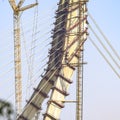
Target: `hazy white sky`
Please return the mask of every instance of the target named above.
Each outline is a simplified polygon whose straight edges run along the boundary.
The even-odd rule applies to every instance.
[[[120,80],[111,69],[89,40],[85,44],[85,52],[84,59],[88,64],[84,66],[84,120],[120,120],[120,113],[119,115],[120,107]],[[0,47],[0,56],[1,54],[0,61],[0,98],[11,101],[14,104],[14,72],[13,65],[14,67],[13,58],[13,31],[12,29],[13,25],[13,21],[12,10],[9,5],[7,0],[2,0],[0,3],[0,40],[1,40]],[[120,0],[90,0],[88,3],[88,9],[106,35],[109,39],[111,43],[118,53],[120,54],[120,35],[119,31],[120,27],[120,6],[119,8]],[[50,26],[54,20],[53,18],[58,0],[39,0],[39,19],[39,24],[38,29],[42,30],[38,37],[43,40],[48,38],[50,35],[50,33],[45,35],[42,37],[39,36],[49,31],[54,26]],[[25,32],[25,36],[24,37],[26,40],[30,39],[31,32],[26,32],[32,28],[34,13],[35,8],[23,13],[22,18],[23,28]],[[61,116],[61,120],[75,120],[75,104],[66,104],[66,106],[63,110]],[[75,100],[75,82],[71,86],[69,91],[70,95],[66,100]],[[111,62],[120,75],[120,70],[116,67],[102,48],[101,48],[96,39],[89,30],[91,36],[100,48],[105,55]],[[37,53],[44,56],[47,56],[47,50],[42,51],[42,53],[40,49]],[[36,59],[37,63],[34,64],[38,67],[34,69],[36,70],[40,68],[37,66],[41,63]],[[89,22],[94,28],[96,31],[95,27],[88,17]],[[24,76],[24,83],[26,79],[25,73],[26,74],[24,69],[23,73],[25,77]],[[23,89],[25,89],[26,85],[23,85]],[[74,74],[73,81],[75,81],[75,76]],[[118,63],[120,62],[114,56]],[[31,0],[32,3],[35,0]],[[106,44],[102,38],[105,45]],[[25,56],[23,54],[23,59]],[[25,103],[25,99],[23,103]],[[41,47],[43,46],[38,46]],[[23,38],[23,34],[22,37]]]

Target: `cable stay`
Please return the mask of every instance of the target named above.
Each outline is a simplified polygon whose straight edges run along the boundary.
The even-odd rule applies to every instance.
[[[45,35],[51,32],[52,31],[47,31],[49,32],[43,33],[45,34],[40,36],[39,38],[35,39],[35,40],[39,40],[40,37],[41,39],[41,36],[44,37],[44,35]],[[25,34],[30,32],[31,30],[30,29],[24,33]],[[39,31],[37,32],[34,33],[37,34],[41,32],[42,31]],[[11,45],[8,45],[9,48],[11,48]],[[23,36],[23,33],[19,33],[22,35],[20,36]],[[58,26],[60,24],[59,22]],[[63,16],[62,14],[61,17]]]
[[[48,71],[47,74],[43,77],[43,79],[46,79],[46,77],[47,75],[51,75],[48,78],[48,79],[43,81],[42,79],[41,82],[45,83],[41,87],[38,91],[37,93],[34,93],[35,94],[34,97],[32,97],[24,109],[23,109],[23,113],[27,109],[28,111],[32,111],[30,109],[27,108],[31,106],[29,106],[32,103],[32,101],[34,101],[34,100],[36,101],[35,99],[36,99],[36,97],[39,98],[37,97],[39,94],[43,89],[46,89],[44,92],[46,91],[47,92],[48,90],[46,90],[51,88],[51,82],[50,82],[56,72],[57,72],[57,69],[56,70],[54,70],[54,72],[52,74],[50,74],[51,73],[51,70]],[[58,65],[58,63],[56,63],[56,65],[51,69],[56,68],[57,65]],[[22,115],[21,116],[18,116],[18,119],[24,117]],[[44,98],[44,96],[41,96],[42,99]],[[48,83],[49,83],[49,86],[48,86]],[[41,85],[39,84],[38,86]],[[34,107],[32,108],[33,109]],[[58,67],[57,67],[58,68]],[[49,87],[50,87],[50,88]],[[40,106],[40,105],[39,105]],[[36,109],[36,108],[35,108]],[[31,117],[31,116],[30,116]]]
[[[39,20],[38,18],[38,21],[40,21],[40,23],[43,18],[47,18],[48,16],[47,14],[46,17],[39,18],[39,16],[38,15]],[[28,17],[27,23],[30,23],[28,22],[32,23],[30,21],[33,21],[31,18],[34,18],[32,17],[30,18],[29,19]],[[39,24],[41,25],[45,23],[46,22]],[[11,29],[8,30],[11,31]],[[10,33],[11,34],[14,32]],[[55,8],[54,6],[53,8]],[[52,18],[54,18],[53,16]],[[25,26],[24,28],[26,28]],[[50,13],[50,12],[49,11],[49,13]],[[50,19],[50,18],[49,17],[49,19]],[[28,27],[28,26],[27,25],[27,27]],[[28,32],[29,32],[29,31],[28,30]],[[10,36],[10,35],[9,34],[9,36]]]
[[[120,70],[120,66],[114,58],[113,56],[106,47],[103,43],[99,37],[95,32],[91,26],[90,23],[88,26],[95,36],[99,42],[108,54],[115,64]]]
[[[6,72],[1,75],[0,77],[2,77],[10,72],[14,70],[14,67],[12,68]],[[4,67],[12,63],[14,61],[12,61],[3,66]],[[59,41],[56,45],[52,46],[54,47],[58,45],[61,41]],[[51,54],[51,55],[55,53],[55,51]],[[42,59],[40,63],[44,61]],[[58,50],[62,48],[61,47],[59,48],[58,49]],[[24,62],[26,60],[21,60]],[[44,64],[43,66],[39,69],[43,68]],[[41,51],[44,47],[41,49],[40,49]],[[47,55],[46,60],[48,57]],[[52,61],[49,63],[50,64]],[[29,57],[30,57],[30,56],[29,55]],[[41,58],[42,58],[42,57],[41,56]],[[40,58],[39,57],[39,59],[40,59]],[[45,60],[45,59],[44,58],[44,60]],[[45,65],[46,65],[46,64],[45,63]]]
[[[31,84],[32,82],[32,80],[31,79],[33,75],[34,70],[34,66],[33,68],[34,64],[34,59],[35,53],[35,49],[31,49],[35,47],[36,43],[34,39],[36,38],[36,35],[33,34],[36,33],[37,29],[38,19],[38,7],[37,7],[34,13],[34,17],[33,26],[32,37],[31,46],[30,57],[28,58],[29,64],[30,65],[28,71],[28,79],[30,82]],[[32,93],[30,91],[32,90],[30,89],[29,88],[29,93]]]
[[[98,47],[92,39],[90,36],[89,38],[91,42],[102,56],[111,68],[115,74],[116,74],[119,79],[120,79],[120,75],[115,69],[106,57]]]
[[[35,80],[34,81],[35,84],[35,81],[40,80],[38,79],[42,76],[40,75],[39,74],[38,78],[34,80],[33,77],[34,78],[38,72],[42,71],[42,68],[45,68],[46,64],[47,65],[53,64],[52,63],[55,61],[53,60],[51,61],[47,64],[46,63],[40,67],[38,71],[36,71],[36,73],[32,78],[33,80],[31,81]],[[55,59],[61,55],[58,54],[55,58]],[[42,62],[42,61],[41,60],[41,62]],[[54,66],[53,65],[53,67],[54,67]],[[53,69],[53,68],[52,67],[52,69]],[[30,86],[29,85],[29,87],[30,87]]]
[[[113,52],[119,60],[120,62],[120,56],[119,55],[110,42],[101,29],[98,25],[97,23],[90,13],[89,11],[88,14],[91,19],[95,25],[98,30],[101,34],[109,46],[112,50]],[[119,66],[119,68],[120,68],[120,67]]]
[[[14,64],[14,60],[11,60],[10,62],[1,66],[0,65],[0,69],[4,68],[12,64],[13,62]]]
[[[40,68],[39,69],[39,70],[43,70],[41,69],[44,68],[45,65],[46,67],[46,64],[44,65]],[[49,62],[48,66],[50,64]],[[53,62],[52,60],[51,63]],[[56,55],[56,57],[57,57],[57,56]],[[42,61],[41,60],[41,62],[42,62]],[[40,76],[40,75],[39,74],[39,76]],[[39,80],[39,77],[38,78]],[[35,82],[35,81],[34,80],[34,82]]]
[[[40,77],[44,74],[39,74],[38,78],[34,80],[35,79],[33,79],[35,76],[32,77],[33,80],[31,81],[35,80],[34,81],[33,83],[35,83],[35,81],[40,79]],[[44,65],[40,67],[38,71],[37,70],[36,75],[39,71],[40,73],[40,69],[42,72],[42,67],[43,69],[46,65],[45,63]],[[49,64],[48,62],[48,65],[53,63],[53,59]],[[57,65],[55,65],[51,68],[54,69],[54,67]],[[56,56],[57,59],[58,56],[60,55]],[[30,86],[29,85],[29,87],[30,87]]]

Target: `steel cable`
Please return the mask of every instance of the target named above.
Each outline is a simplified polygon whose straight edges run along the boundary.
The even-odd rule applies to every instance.
[[[101,29],[98,25],[97,23],[90,13],[88,11],[88,14],[91,19],[95,25],[98,30],[101,34],[109,46],[111,48],[113,52],[119,60],[120,62],[120,56],[119,55],[110,42]]]
[[[110,57],[119,69],[120,69],[120,66],[114,58],[113,56],[106,47],[103,43],[99,37],[95,32],[91,26],[90,23],[88,26],[95,36],[99,42],[103,47],[106,51]]]
[[[92,39],[90,36],[89,38],[91,42],[95,47],[105,60],[112,69],[115,74],[116,74],[119,79],[120,77],[120,75],[115,69],[106,57],[101,51]]]

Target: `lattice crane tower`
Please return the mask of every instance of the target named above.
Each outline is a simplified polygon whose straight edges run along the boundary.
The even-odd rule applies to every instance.
[[[18,116],[21,112],[22,108],[22,82],[21,67],[21,47],[20,32],[20,18],[21,12],[22,12],[37,5],[38,3],[27,5],[29,6],[22,7],[22,6],[25,1],[26,0],[20,0],[18,4],[19,5],[17,5],[15,0],[9,0],[9,2],[13,10],[14,24],[14,54],[15,70],[15,95],[16,109],[16,113]]]

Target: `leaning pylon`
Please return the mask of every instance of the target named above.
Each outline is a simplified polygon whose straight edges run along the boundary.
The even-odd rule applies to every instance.
[[[77,102],[76,113],[76,120],[82,120],[82,66],[83,62],[82,59],[83,45],[87,38],[87,13],[86,0],[61,0],[59,4],[59,8],[56,12],[56,17],[55,28],[53,31],[53,37],[52,48],[50,52],[50,55],[51,59],[57,58],[54,61],[54,63],[50,68],[55,64],[58,64],[58,67],[61,67],[57,75],[56,73],[57,78],[54,83],[54,85],[52,88],[52,94],[49,101],[48,100],[48,105],[46,113],[44,115],[44,120],[58,120],[60,117],[61,110],[64,106],[65,98],[68,94],[67,92],[69,87],[72,82],[71,78],[76,67],[78,68],[77,91],[77,99],[76,104]],[[54,53],[54,56],[51,54]]]
[[[18,118],[18,120],[31,120],[40,109],[41,109],[43,101],[47,98],[50,91],[52,88],[52,91],[46,112],[44,115],[44,120],[58,120],[60,117],[61,110],[64,106],[65,97],[69,94],[67,92],[69,87],[72,82],[71,78],[76,67],[78,67],[78,82],[77,103],[77,109],[76,118],[77,120],[81,120],[82,112],[81,113],[82,109],[81,103],[82,105],[82,98],[81,100],[82,94],[82,88],[80,85],[82,73],[81,68],[83,63],[81,53],[82,55],[83,49],[83,45],[87,38],[87,9],[86,4],[89,0],[60,0],[59,4],[58,5],[58,9],[56,12],[56,18],[55,27],[53,31],[53,37],[52,35],[53,40],[51,44],[52,44],[52,48],[49,52],[49,57],[48,66],[46,70],[46,73],[41,77],[43,77],[39,84],[37,88],[33,89],[35,90],[33,94],[24,109],[22,113]]]

